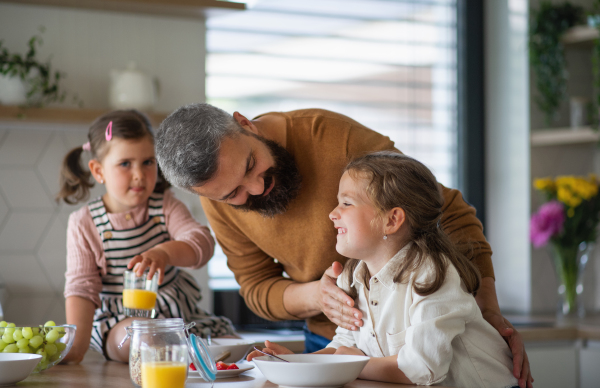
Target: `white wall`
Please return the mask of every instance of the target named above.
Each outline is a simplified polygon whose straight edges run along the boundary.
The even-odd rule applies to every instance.
[[[530,251],[528,237],[528,220],[530,212],[529,196],[530,190],[529,157],[529,78],[527,52],[528,14],[528,0],[486,0],[485,5],[485,54],[486,72],[485,77],[486,121],[485,144],[487,237],[494,251],[493,258],[499,303],[503,310],[522,312],[529,311],[531,296]]]
[[[78,94],[89,108],[108,108],[108,77],[110,69],[124,67],[129,60],[135,60],[143,70],[159,79],[162,91],[155,110],[167,112],[181,105],[204,100],[204,61],[205,23],[201,20],[160,17],[24,5],[0,4],[0,37],[9,49],[25,52],[27,41],[42,24],[46,29],[39,58],[52,57],[53,67],[68,73],[63,85],[67,90]],[[42,323],[51,318],[57,322],[64,322],[64,300],[63,296],[66,249],[66,227],[69,213],[79,207],[57,204],[52,200],[58,189],[59,166],[65,153],[70,149],[86,142],[87,126],[76,126],[12,123],[0,123],[0,281],[5,283],[9,299],[4,308],[5,318],[16,323],[31,324]],[[210,310],[211,300],[208,290],[206,269],[194,272],[204,290],[203,308]],[[198,199],[183,194],[183,199],[199,218],[203,218]],[[93,194],[98,195],[103,192],[97,188]]]
[[[44,27],[43,44],[39,51],[38,59],[51,58],[52,67],[68,74],[64,84],[66,90],[77,93],[85,103],[85,107],[96,108],[108,108],[108,97],[109,75],[111,69],[124,69],[129,61],[135,61],[140,69],[159,80],[160,93],[155,110],[168,112],[181,105],[204,100],[204,79],[205,21],[166,17],[160,17],[112,12],[79,10],[65,8],[7,4],[0,3],[0,37],[8,49],[15,52],[26,53],[28,39],[37,33],[40,26]]]

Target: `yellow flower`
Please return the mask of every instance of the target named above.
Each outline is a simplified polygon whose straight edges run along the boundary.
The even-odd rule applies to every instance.
[[[550,178],[540,178],[534,180],[534,186],[537,190],[544,191],[552,191],[556,188],[555,187],[554,181]]]
[[[575,212],[574,208],[570,208],[567,210],[567,214],[569,218],[573,217],[575,213]]]

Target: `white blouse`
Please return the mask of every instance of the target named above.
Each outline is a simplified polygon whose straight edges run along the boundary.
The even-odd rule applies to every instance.
[[[432,274],[431,267],[425,264],[419,274],[412,274],[406,284],[394,283],[393,279],[411,244],[409,244],[401,250],[374,276],[369,279],[369,290],[363,283],[369,270],[364,262],[360,262],[354,271],[352,284],[358,291],[357,307],[363,314],[364,325],[357,331],[351,331],[338,327],[334,338],[328,347],[337,348],[341,346],[356,347],[371,357],[383,357],[397,355],[398,368],[415,384],[424,385],[441,384],[454,387],[512,387],[518,385],[518,381],[512,374],[512,357],[509,347],[500,335],[483,317],[473,296],[467,292],[454,266],[449,262],[444,283],[440,289],[428,296],[419,296],[412,286],[427,280]],[[338,286],[348,290],[345,274],[338,278]]]

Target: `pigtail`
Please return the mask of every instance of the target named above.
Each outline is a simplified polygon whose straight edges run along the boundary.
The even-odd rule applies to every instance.
[[[81,155],[83,151],[83,147],[79,146],[68,152],[63,161],[60,174],[60,190],[56,197],[57,203],[62,199],[65,203],[73,205],[88,199],[90,194],[90,190],[94,185],[93,181],[91,178],[91,173],[84,168],[81,161]]]

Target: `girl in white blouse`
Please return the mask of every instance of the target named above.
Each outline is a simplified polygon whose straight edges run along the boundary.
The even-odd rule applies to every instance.
[[[355,332],[338,327],[331,343],[318,353],[366,355],[372,357],[358,378],[397,383],[428,385],[441,384],[454,387],[514,387],[519,383],[512,373],[511,352],[500,334],[484,320],[474,298],[480,279],[476,268],[458,252],[440,226],[443,202],[436,179],[423,164],[402,154],[391,152],[378,152],[356,159],[348,164],[340,181],[337,206],[329,215],[338,232],[336,250],[348,258],[337,285],[354,298],[364,317],[364,325]],[[266,351],[275,354],[291,353],[287,348],[266,341]],[[248,355],[248,361],[261,353],[254,352]]]

